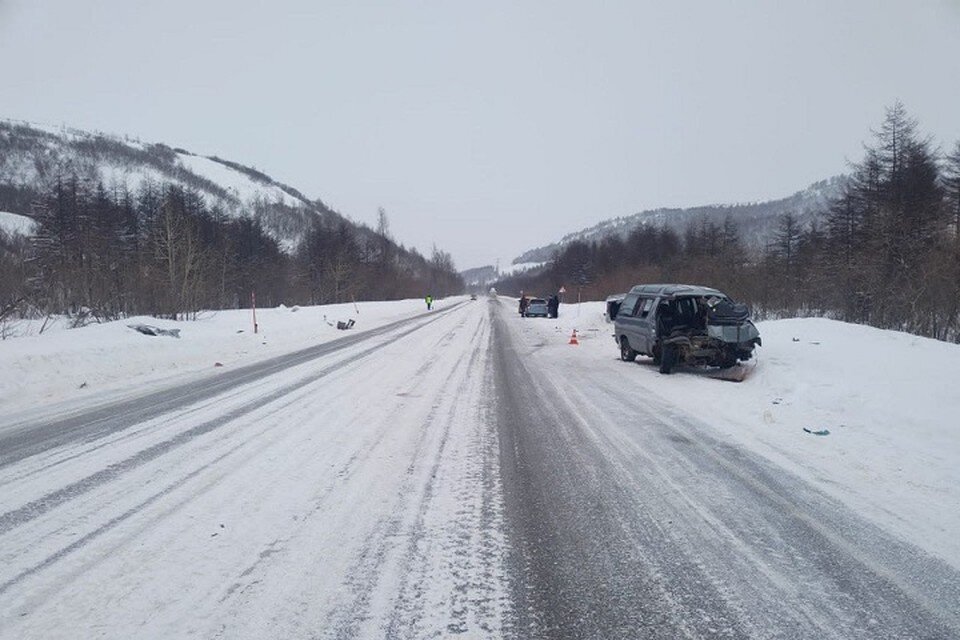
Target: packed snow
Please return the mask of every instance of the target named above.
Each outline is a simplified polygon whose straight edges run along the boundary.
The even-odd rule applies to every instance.
[[[713,426],[721,435],[766,457],[849,504],[852,508],[921,548],[960,568],[960,407],[960,346],[906,334],[820,318],[774,320],[757,323],[763,341],[743,383],[715,380],[710,371],[684,369],[667,376],[660,374],[649,358],[639,357],[637,363],[621,363],[611,324],[603,320],[604,303],[562,304],[558,320],[526,318],[524,330],[539,347],[537,352],[574,376],[586,371],[616,376],[636,390],[638,403],[645,397],[659,397]],[[568,345],[573,329],[577,329],[579,346]],[[504,299],[506,304],[516,307],[516,299]]]

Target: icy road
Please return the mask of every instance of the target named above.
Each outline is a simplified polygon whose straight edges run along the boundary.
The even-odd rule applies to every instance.
[[[720,439],[714,430],[679,406],[634,386],[611,341],[609,362],[580,367],[576,349],[547,344],[506,302],[484,300],[458,304],[247,367],[225,368],[210,378],[68,413],[50,406],[47,417],[0,425],[0,638],[11,638],[666,638],[960,638],[960,576],[954,568],[897,537],[769,460]]]

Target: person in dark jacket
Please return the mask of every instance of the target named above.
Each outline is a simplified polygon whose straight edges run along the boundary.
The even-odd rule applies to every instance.
[[[529,302],[528,298],[521,292],[519,304],[519,312],[521,316],[525,315],[526,310]]]
[[[548,316],[551,318],[558,318],[559,300],[558,295],[554,295],[549,298],[548,303]]]

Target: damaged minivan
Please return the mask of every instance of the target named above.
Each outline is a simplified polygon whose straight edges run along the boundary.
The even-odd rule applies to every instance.
[[[749,318],[749,310],[745,304],[735,302],[718,290],[702,286],[657,284],[634,286],[624,298],[615,317],[615,338],[623,361],[634,361],[638,355],[651,356],[661,373],[668,374],[679,364],[729,368],[752,357],[754,348],[761,344],[759,332]]]

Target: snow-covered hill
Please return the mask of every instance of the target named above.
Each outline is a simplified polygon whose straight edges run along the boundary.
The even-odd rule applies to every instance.
[[[213,156],[201,156],[179,148],[79,130],[0,120],[0,210],[30,216],[32,201],[60,175],[74,174],[92,182],[100,182],[110,189],[127,189],[134,193],[147,183],[171,183],[198,190],[209,207],[217,206],[229,216],[256,216],[287,251],[294,248],[315,218],[340,220],[340,216],[330,210],[320,200],[310,200],[299,191],[275,180],[258,170]]]
[[[36,224],[31,218],[21,215],[8,212],[0,211],[0,232],[10,235],[30,235],[34,233]]]
[[[781,216],[786,213],[793,213],[802,226],[819,218],[831,199],[837,196],[846,179],[841,175],[814,184],[785,198],[757,203],[718,205],[709,205],[678,209],[663,208],[643,211],[635,214],[610,219],[566,235],[556,242],[526,251],[515,259],[514,263],[546,262],[557,250],[574,241],[594,242],[610,236],[626,236],[634,229],[641,226],[669,227],[681,233],[687,225],[706,219],[721,225],[727,217],[737,224],[746,246],[755,250],[763,248],[774,236]]]
[[[494,282],[503,277],[509,276],[543,267],[545,263],[541,262],[534,263],[515,263],[503,268],[501,268],[491,265],[464,270],[460,274],[467,286],[483,289],[488,283]]]

